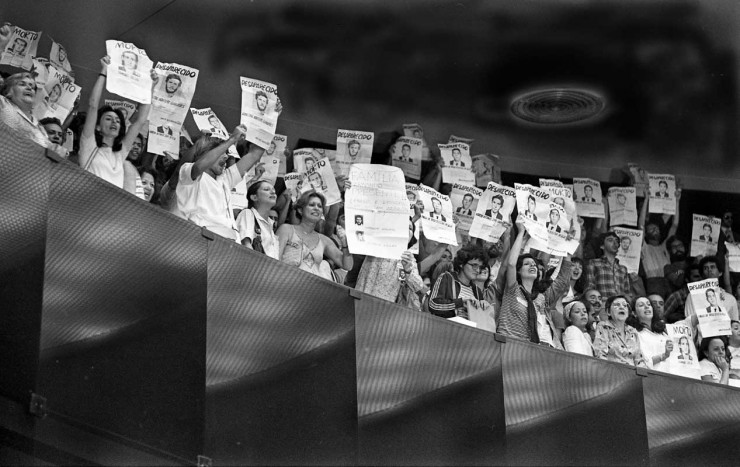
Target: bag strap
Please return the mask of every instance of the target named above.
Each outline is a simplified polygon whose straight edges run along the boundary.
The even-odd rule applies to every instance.
[[[251,207],[250,210],[254,220],[254,229],[255,235],[257,235],[261,236],[261,230],[259,226],[258,220],[257,220],[254,212]]]

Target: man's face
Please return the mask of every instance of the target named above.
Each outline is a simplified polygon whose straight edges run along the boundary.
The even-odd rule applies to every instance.
[[[646,238],[649,239],[660,239],[660,230],[659,228],[656,224],[652,223],[648,223],[645,229]]]
[[[706,295],[706,297],[708,301],[711,306],[716,306],[716,297],[715,293],[712,289],[708,289]]]
[[[707,238],[711,238],[711,227],[707,226],[704,226],[703,228],[704,236]]]
[[[348,146],[348,150],[350,157],[354,157],[353,158],[357,156],[359,152],[361,147],[359,143],[353,143]]]
[[[309,158],[306,158],[304,162],[306,170],[307,171],[311,171],[309,170],[313,169],[315,164],[313,159]]]
[[[433,209],[435,213],[440,214],[442,210],[441,203],[439,200],[433,199],[432,201]]]
[[[402,155],[404,158],[408,158],[410,153],[410,147],[407,145],[403,145],[402,148]]]
[[[560,217],[559,211],[555,210],[551,210],[549,215],[551,224],[557,225],[559,221]]]
[[[657,316],[659,316],[662,320],[664,312],[664,300],[661,296],[657,294],[652,295],[648,296],[648,300],[649,300]]]
[[[730,212],[726,212],[723,214],[722,221],[722,226],[724,227],[731,228],[733,224],[733,214]]]
[[[422,134],[420,130],[417,129],[413,131],[413,137],[418,138],[422,138]]]
[[[64,132],[60,126],[55,123],[49,123],[44,125],[49,140],[53,143],[61,145],[64,139]]]
[[[629,250],[631,244],[631,240],[629,237],[625,237],[621,239],[621,246],[622,250],[627,251]]]
[[[731,329],[732,335],[735,339],[740,338],[740,323],[736,322],[731,323]]]
[[[56,84],[57,85],[54,85],[49,93],[49,102],[52,103],[56,103],[59,99],[62,93],[62,89],[60,85]]]
[[[407,192],[407,198],[409,202],[410,203],[412,204],[416,202],[416,198],[414,194],[411,192]]]
[[[465,195],[463,198],[462,203],[462,207],[465,209],[469,209],[469,208],[472,203],[473,199],[471,196]]]
[[[316,189],[320,189],[321,187],[321,181],[320,176],[318,173],[314,172],[309,177],[309,183]]]
[[[458,162],[461,160],[461,153],[459,149],[453,149],[452,152],[452,156],[455,161]]]
[[[363,219],[362,217],[358,215],[359,216],[355,216],[355,224],[359,226],[362,225],[363,225]]]
[[[592,187],[587,185],[587,186],[584,187],[584,194],[586,198],[591,198],[593,194],[593,190]]]
[[[136,68],[138,60],[138,57],[134,53],[130,52],[124,52],[122,55],[122,61],[124,68],[131,70]]]
[[[608,235],[603,242],[603,247],[604,251],[614,254],[618,251],[619,247],[620,239],[612,235]]]
[[[667,190],[667,184],[664,182],[660,182],[659,185],[659,190],[661,194],[665,194]]]
[[[142,143],[141,138],[137,137],[132,144],[132,146],[129,155],[132,159],[136,160],[139,156],[141,153],[142,147]]]
[[[61,64],[62,63],[66,60],[67,56],[66,51],[61,45],[59,45],[58,50],[58,60]]]
[[[530,213],[534,213],[536,206],[536,202],[532,199],[528,199],[528,210]]]
[[[685,247],[682,241],[678,240],[679,239],[674,239],[669,246],[669,254],[673,261],[680,261],[685,259]]]
[[[274,141],[272,142],[271,142],[269,147],[266,152],[266,154],[271,155],[273,154],[276,148],[276,145]]]
[[[712,262],[708,262],[704,264],[702,271],[702,276],[704,279],[715,278],[719,278],[720,274],[716,263]]]
[[[597,312],[601,311],[603,304],[601,294],[596,290],[589,290],[586,295],[586,299],[591,305],[594,311]]]
[[[561,197],[557,197],[552,201],[556,204],[557,204],[565,209],[565,202],[563,198]]]
[[[212,170],[213,174],[217,176],[222,174],[225,170],[228,157],[225,153],[209,168]]]
[[[491,211],[494,213],[498,213],[502,206],[501,200],[498,198],[493,198],[492,200],[491,207]]]
[[[28,43],[24,40],[20,38],[16,38],[14,41],[13,46],[13,53],[19,55],[25,53],[26,48]]]
[[[216,116],[214,115],[213,115],[208,118],[208,120],[209,124],[214,128],[219,128],[218,120]]]
[[[166,82],[166,92],[171,94],[176,92],[179,88],[181,84],[179,80],[173,77],[169,78]]]
[[[625,195],[621,194],[618,194],[617,197],[617,202],[621,205],[625,205],[626,203],[626,199]]]
[[[702,277],[698,269],[699,268],[692,267],[689,271],[689,277],[688,282],[696,282],[702,280]]]
[[[265,111],[266,107],[267,109],[268,99],[263,95],[257,95],[256,98],[256,102],[257,106],[260,111]]]

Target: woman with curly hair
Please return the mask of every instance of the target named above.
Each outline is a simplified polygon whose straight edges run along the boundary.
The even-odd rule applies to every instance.
[[[475,286],[473,282],[484,268],[488,268],[488,255],[483,248],[473,245],[468,245],[458,251],[452,263],[453,271],[442,273],[434,284],[430,295],[429,308],[432,314],[445,318],[459,317],[469,319],[467,305],[472,304],[484,309],[490,305],[485,301],[483,292]]]

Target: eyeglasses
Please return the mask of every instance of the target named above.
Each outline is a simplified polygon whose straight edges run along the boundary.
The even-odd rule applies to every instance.
[[[483,264],[479,263],[466,263],[466,265],[479,272],[485,269],[485,267]]]

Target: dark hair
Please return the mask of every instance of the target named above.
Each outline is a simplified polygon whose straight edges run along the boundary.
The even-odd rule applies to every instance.
[[[44,126],[48,124],[55,124],[61,127],[62,127],[62,123],[61,122],[58,118],[52,117],[47,117],[40,120],[39,121],[39,125],[40,123],[43,127]]]
[[[606,311],[609,316],[610,319],[611,317],[610,310],[611,306],[616,299],[624,299],[627,303],[628,308],[632,308],[628,299],[625,295],[614,295],[616,296],[612,296],[607,299],[604,306],[604,310]]]
[[[681,242],[684,246],[685,248],[685,242],[680,238],[676,235],[671,235],[673,236],[668,237],[665,244],[669,252],[670,252],[670,246],[673,242],[677,240]]]
[[[586,267],[583,260],[578,257],[574,257],[570,259],[573,264],[577,263],[581,265],[582,269],[581,277],[574,283],[573,288],[574,292],[579,293],[577,294],[582,294],[586,285]]]
[[[493,196],[492,195],[491,201],[492,203],[494,199],[498,199],[503,207],[504,201],[503,195],[497,194]]]
[[[408,243],[407,248],[411,249],[410,248],[417,243],[417,240],[414,234],[415,234],[416,227],[414,223],[410,221],[414,218],[410,217],[409,220],[411,235]]]
[[[533,195],[529,195],[527,201],[528,203],[531,199],[531,201],[535,202],[536,205],[536,199]]]
[[[621,241],[620,237],[613,231],[609,231],[601,234],[600,239],[600,245],[603,245],[605,240],[610,237],[613,237],[617,239],[617,241]]]
[[[122,141],[126,133],[125,117],[124,116],[120,109],[114,109],[112,106],[106,105],[98,109],[96,121],[96,125],[99,125],[103,115],[107,112],[113,112],[119,117],[120,125],[118,134],[114,139],[112,147],[112,151],[116,152],[121,150],[122,146]],[[96,128],[95,133],[96,144],[99,148],[103,144],[102,135]]]
[[[461,271],[464,265],[472,259],[480,259],[484,265],[488,265],[489,258],[486,250],[483,248],[473,244],[469,244],[459,250],[453,260],[453,268],[455,272]]]
[[[644,298],[649,300],[646,296],[639,296],[634,299],[631,304],[632,312],[627,319],[625,323],[633,327],[639,332],[648,327],[642,323],[636,315],[636,303],[640,298]],[[662,334],[666,332],[666,324],[653,309],[653,315],[651,320],[650,329],[653,332],[657,334]],[[652,303],[649,304],[652,308]]]
[[[182,80],[180,76],[174,73],[171,73],[166,76],[164,82],[166,88],[166,82],[173,78],[179,81],[180,84],[182,84]]]
[[[516,279],[520,286],[521,282],[520,270],[523,264],[524,260],[529,259],[533,260],[537,263],[539,268],[539,260],[533,255],[529,253],[525,253],[520,255],[517,259],[516,266]],[[539,278],[539,271],[538,274],[538,278],[534,282],[532,289],[532,299],[537,295]]]
[[[259,180],[251,185],[248,189],[246,195],[248,204],[247,208],[254,208],[254,202],[251,198],[252,195],[256,194],[262,184],[264,183],[271,184],[265,180]]]
[[[475,199],[474,198],[473,194],[467,193],[463,196],[463,199],[467,197],[470,197],[471,200]]]
[[[723,335],[721,336],[715,336],[707,337],[703,338],[700,344],[699,351],[699,359],[702,360],[707,358],[706,353],[710,344],[711,340],[716,339],[720,339],[725,346],[725,357],[729,359],[731,356],[729,349],[729,341],[727,337]]]
[[[698,271],[702,278],[706,278],[704,276],[704,268],[707,263],[712,263],[717,267],[719,267],[719,263],[717,257],[715,256],[704,256],[700,261],[698,265]]]
[[[309,204],[311,198],[318,198],[322,204],[322,209],[326,204],[325,197],[321,194],[314,191],[310,191],[303,193],[300,197],[296,202],[294,207],[297,219],[302,220],[301,210]]]

